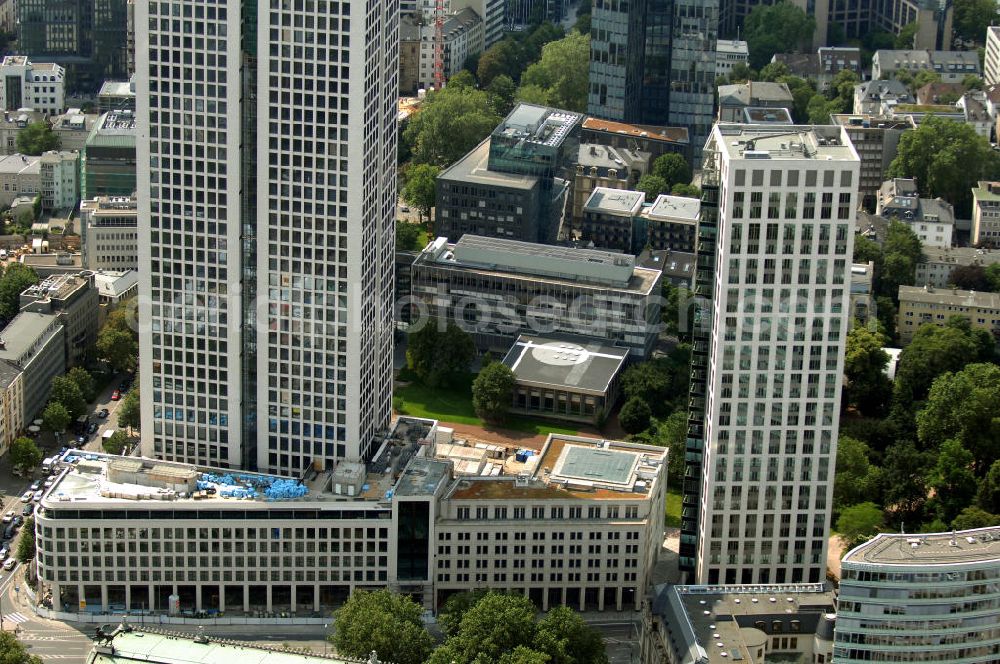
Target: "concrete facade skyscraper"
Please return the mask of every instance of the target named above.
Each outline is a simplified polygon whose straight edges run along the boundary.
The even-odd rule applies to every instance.
[[[850,267],[860,161],[843,127],[780,127],[716,124],[705,149],[705,173],[712,192],[718,187],[717,221],[704,228],[714,246],[714,284],[702,294],[710,298],[700,317],[711,321],[705,345],[696,338],[694,354],[707,353],[707,363],[693,363],[692,402],[700,400],[705,412],[701,423],[693,416],[688,437],[688,458],[704,456],[691,464],[684,502],[681,560],[699,583],[754,584],[822,582],[825,575],[845,340],[849,327]],[[685,539],[695,534],[696,547],[685,547]],[[698,287],[707,286],[699,271]]]
[[[137,86],[141,293],[140,359],[144,455],[172,460],[291,473],[343,459],[367,459],[391,413],[393,223],[396,194],[396,135],[399,7],[397,1],[273,0],[269,3],[168,1],[137,4]]]

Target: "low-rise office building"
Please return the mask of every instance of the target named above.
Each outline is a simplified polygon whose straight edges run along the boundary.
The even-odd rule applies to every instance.
[[[80,276],[68,274],[49,276],[22,292],[20,296],[20,311],[55,315],[64,327],[65,353],[65,365],[71,367],[84,364],[88,353],[96,344],[99,314],[99,296],[90,273],[82,273],[88,276]]]
[[[620,392],[619,377],[629,354],[628,349],[601,345],[596,343],[581,343],[573,337],[521,335],[502,361],[512,370],[516,379],[510,411],[563,420],[600,424],[616,405]]]
[[[482,53],[484,49],[484,26],[480,16],[470,6],[447,14],[443,17],[442,34],[443,39],[441,57],[443,78],[445,82],[464,68],[467,58]],[[419,88],[430,89],[435,83],[435,23],[433,19],[410,15],[401,17],[401,32],[403,23],[412,23],[416,29],[419,45],[418,51],[416,87],[412,92]],[[401,52],[401,68],[409,66],[402,62],[405,52]],[[411,34],[411,30],[406,30],[404,34]]]
[[[95,287],[98,293],[100,310],[99,317],[99,325],[102,327],[108,313],[124,303],[134,299],[138,293],[138,273],[135,269],[126,271],[99,271],[94,273],[93,278]]]
[[[132,612],[203,611],[246,614],[252,611],[324,612],[344,602],[357,589],[387,588],[412,595],[428,609],[439,607],[453,593],[482,588],[525,594],[542,609],[559,604],[587,610],[637,608],[662,544],[666,449],[656,447],[554,435],[532,456],[504,453],[484,476],[459,474],[453,461],[435,459],[435,449],[454,442],[434,421],[400,417],[369,464],[344,461],[325,471],[311,471],[301,479],[213,469],[147,459],[66,453],[56,482],[41,500],[36,517],[37,565],[41,594],[56,610]]]
[[[1000,251],[992,251],[988,248],[980,249],[969,247],[953,247],[947,248],[924,246],[922,250],[922,255],[915,269],[915,284],[919,286],[928,285],[938,288],[943,288],[951,284],[951,276],[955,268],[965,266],[977,266],[985,268],[1000,261]]]
[[[639,359],[649,356],[656,338],[660,319],[660,271],[638,266],[633,255],[544,245],[466,235],[457,243],[449,244],[446,238],[438,238],[427,246],[413,263],[411,292],[416,310],[438,321],[452,322],[467,328],[480,349],[506,353],[520,334],[567,334],[630,349]]]
[[[912,339],[914,334],[921,325],[928,323],[943,327],[952,316],[959,316],[969,320],[973,329],[983,329],[994,335],[1000,335],[1000,294],[952,289],[940,289],[929,286],[918,287],[900,286],[897,328],[901,344],[908,344]]]
[[[900,221],[908,225],[919,238],[924,246],[951,247],[955,221],[954,207],[940,198],[930,199],[920,197],[915,180],[911,179],[896,178],[884,182],[880,189],[876,205],[876,214],[887,219]]]
[[[716,77],[724,76],[728,76],[735,66],[740,65],[747,65],[749,58],[748,42],[741,40],[718,39],[716,43],[716,68],[715,73]]]
[[[875,312],[875,297],[873,288],[874,268],[874,260],[867,263],[854,263],[851,267],[850,298],[850,320],[866,323]]]
[[[973,201],[973,220],[971,236],[971,243],[978,246],[1000,247],[1000,182],[980,181],[977,187],[972,189]]]
[[[16,111],[22,108],[31,108],[48,116],[63,113],[65,109],[65,70],[56,63],[32,63],[26,55],[7,55],[0,62],[0,80],[4,81],[0,89],[0,107],[6,111]]]
[[[57,315],[21,311],[0,332],[0,361],[6,361],[22,372],[23,389],[22,396],[23,422],[32,420],[44,407],[48,397],[52,378],[64,374],[66,369],[64,333],[64,326]]]
[[[820,91],[825,91],[835,76],[842,71],[851,71],[857,74],[860,79],[862,72],[862,62],[860,49],[856,47],[824,47],[819,48],[815,53],[780,53],[773,56],[771,62],[783,64],[787,67],[790,74],[801,78],[815,80]]]
[[[137,199],[132,196],[100,196],[90,200],[83,200],[80,205],[80,231],[84,264],[88,270],[138,270],[138,258]]]
[[[638,262],[644,267],[659,270],[663,276],[663,281],[690,290],[692,289],[695,270],[696,255],[692,253],[667,250],[647,250],[638,256]]]
[[[52,275],[69,274],[78,274],[84,267],[81,254],[64,251],[49,253],[24,253],[17,259],[21,264],[34,270],[42,279]]]
[[[643,604],[639,661],[643,664],[714,664],[728,661],[760,664],[779,661],[829,663],[833,649],[836,595],[825,583],[810,584],[750,585],[659,585],[654,588],[650,599]]]
[[[72,211],[79,200],[79,194],[80,188],[78,170],[79,166],[79,156],[78,152],[56,151],[50,151],[42,154],[39,164],[39,178],[42,209],[46,211]]]
[[[136,116],[134,112],[125,110],[116,110],[104,114],[88,136],[80,158],[81,186],[81,198],[88,199],[100,196],[132,196],[136,190]]]
[[[466,233],[534,242],[554,242],[561,225],[568,193],[573,163],[577,157],[582,116],[577,113],[520,102],[483,143],[439,175],[437,179],[437,233],[455,241]]]
[[[851,664],[865,662],[955,662],[984,663],[1000,661],[1000,528],[995,527],[947,533],[881,534],[848,552],[842,559],[833,659],[834,664]]]

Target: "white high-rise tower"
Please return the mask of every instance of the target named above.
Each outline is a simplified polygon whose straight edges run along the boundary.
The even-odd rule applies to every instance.
[[[174,460],[293,472],[312,464],[368,457],[391,412],[393,224],[396,195],[396,145],[399,9],[397,0],[276,0],[258,4],[224,0],[170,0],[137,4],[137,86],[141,299],[140,361],[144,455]]]
[[[718,183],[718,215],[707,371],[700,378],[706,385],[695,582],[753,584],[819,582],[824,581],[838,428],[844,347],[849,326],[848,311],[859,159],[843,127],[716,125],[705,148],[705,182]]]

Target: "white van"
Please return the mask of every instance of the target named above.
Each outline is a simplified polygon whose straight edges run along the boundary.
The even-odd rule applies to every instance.
[[[50,457],[43,460],[42,465],[42,470],[46,473],[50,473],[54,467],[57,457]]]

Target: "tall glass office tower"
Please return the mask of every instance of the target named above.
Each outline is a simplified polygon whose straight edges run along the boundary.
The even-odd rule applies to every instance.
[[[689,128],[696,164],[713,123],[716,46],[719,10],[718,0],[641,0],[628,3],[596,2],[592,16],[592,38],[588,106],[589,114],[613,120],[652,125],[683,126]]]
[[[149,45],[137,53],[138,183],[140,205],[142,450],[145,455],[180,461],[294,473],[309,466],[326,467],[340,459],[367,459],[390,416],[393,222],[396,197],[396,136],[399,8],[397,0],[271,0],[267,4],[232,0],[168,0],[137,4],[138,43]]]

